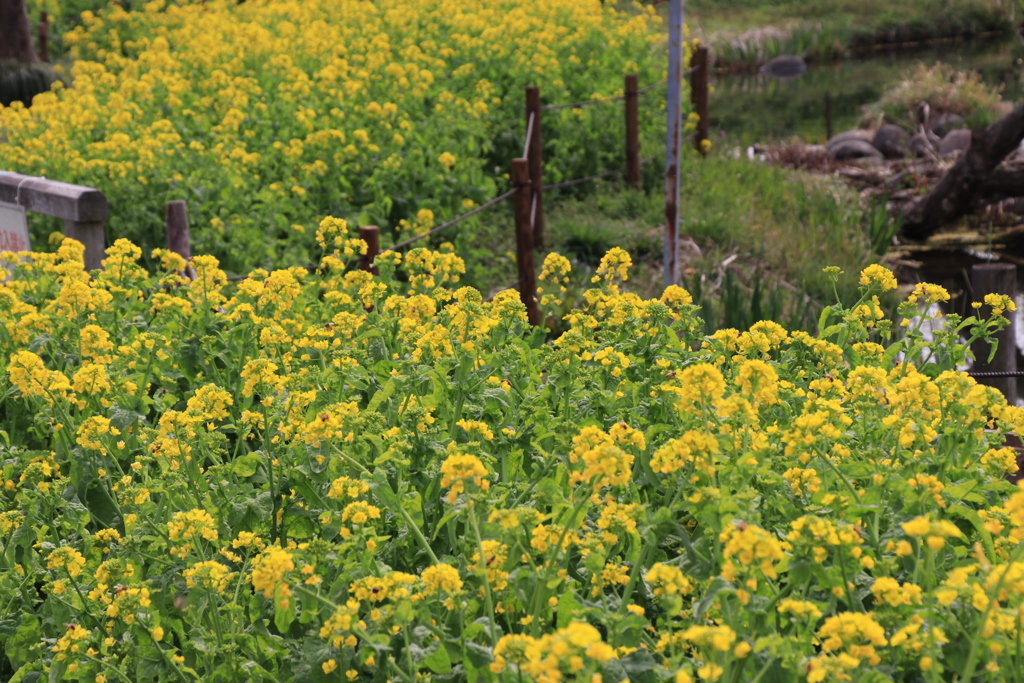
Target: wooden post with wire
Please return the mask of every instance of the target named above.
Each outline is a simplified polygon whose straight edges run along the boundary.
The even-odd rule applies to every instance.
[[[990,346],[982,340],[977,340],[971,348],[976,358],[971,372],[1015,372],[1017,368],[1016,324],[1013,323],[995,335],[997,342],[996,354],[989,363]],[[972,296],[975,301],[982,301],[985,295],[990,294],[1008,295],[1012,298],[1016,293],[1016,265],[1007,263],[985,263],[973,265],[971,273],[971,282]],[[1017,377],[999,377],[993,378],[977,377],[980,383],[996,388],[1003,394],[1010,405],[1015,405],[1017,397]],[[991,308],[986,305],[981,308],[979,312],[984,318],[990,315]]]
[[[380,252],[379,230],[378,226],[363,226],[359,228],[359,236],[367,245],[367,252],[360,255],[359,264],[360,270],[370,272],[374,275],[379,275],[379,268],[374,265],[374,261]]]
[[[708,95],[709,68],[708,59],[708,48],[704,46],[698,46],[693,53],[691,63],[693,70],[691,77],[691,99],[694,110],[698,117],[696,134],[694,139],[695,149],[703,155],[706,155],[706,146],[703,141],[708,140],[709,129],[708,112],[709,108]]]
[[[626,159],[626,179],[629,186],[635,189],[640,189],[640,161],[638,91],[638,76],[634,74],[625,75],[625,87],[624,91],[625,103]]]
[[[37,29],[38,30],[39,56],[40,60],[45,63],[49,62],[48,46],[49,30],[48,13],[42,10]]]
[[[534,257],[533,230],[530,223],[530,219],[533,201],[529,165],[529,160],[522,158],[512,160],[511,179],[515,188],[514,209],[517,255],[520,297],[527,310],[528,319],[531,325],[537,326],[541,325],[540,315],[536,298],[536,279]]]
[[[536,208],[534,213],[532,242],[536,248],[543,248],[545,232],[545,216],[543,202],[543,150],[542,117],[540,87],[531,86],[526,88],[526,118],[528,139],[526,145],[526,155],[529,166],[529,178],[532,184],[532,197],[536,197]],[[531,127],[531,116],[533,120]]]

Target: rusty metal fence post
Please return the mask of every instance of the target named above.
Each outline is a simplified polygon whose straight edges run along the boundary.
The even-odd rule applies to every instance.
[[[664,282],[666,286],[678,283],[678,232],[679,224],[678,207],[680,195],[681,117],[682,110],[681,93],[683,71],[682,67],[683,11],[682,0],[670,0],[669,21],[669,53],[668,76],[665,174],[665,188],[666,196],[665,207],[666,225],[663,243],[663,268]]]
[[[703,141],[708,140],[709,128],[709,123],[708,119],[709,113],[708,91],[709,69],[708,48],[704,46],[698,46],[692,55],[691,98],[694,111],[698,117],[696,134],[694,140],[696,150],[703,155],[706,155],[706,146]]]
[[[543,248],[545,239],[545,217],[543,201],[543,173],[544,169],[543,154],[542,114],[540,91],[539,87],[533,86],[526,88],[526,109],[527,133],[530,137],[527,143],[527,157],[529,165],[529,174],[532,185],[532,195],[536,201],[533,226],[533,245],[538,248]]]
[[[528,319],[531,325],[538,326],[541,322],[536,296],[536,282],[534,256],[533,231],[530,222],[532,203],[531,183],[528,160],[520,158],[512,160],[511,179],[515,189],[514,202],[514,210],[520,297],[527,310]]]
[[[625,121],[626,143],[626,176],[627,184],[635,189],[640,187],[640,161],[638,76],[634,74],[625,75]]]

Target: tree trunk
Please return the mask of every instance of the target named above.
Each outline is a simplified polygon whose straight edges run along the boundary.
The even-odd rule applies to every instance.
[[[925,197],[912,204],[905,210],[902,231],[907,237],[917,240],[925,239],[956,218],[971,211],[988,193],[987,188],[996,173],[996,169],[1005,158],[1017,148],[1024,136],[1024,104],[1020,104],[1000,120],[982,131],[973,131],[971,143],[954,165]],[[1000,189],[1005,192],[1008,178],[1000,178]]]
[[[0,0],[0,61],[12,61],[22,63],[33,63],[39,61],[33,46],[32,34],[24,0]]]

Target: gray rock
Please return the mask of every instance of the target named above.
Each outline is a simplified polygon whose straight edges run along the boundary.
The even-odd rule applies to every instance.
[[[942,138],[939,144],[939,154],[943,156],[949,155],[966,149],[969,145],[971,141],[971,130],[966,128],[961,128],[949,132]]]
[[[887,158],[903,158],[908,152],[911,139],[910,135],[900,127],[892,124],[885,124],[880,127],[873,137],[871,144]]]
[[[867,141],[863,139],[851,138],[839,142],[828,147],[828,154],[833,158],[837,160],[865,158],[870,158],[883,159],[883,154]]]
[[[805,62],[800,56],[780,56],[773,59],[761,66],[760,72],[780,79],[795,78],[805,73],[807,67]]]
[[[935,151],[935,147],[930,137],[923,132],[919,132],[912,137],[908,145],[908,152],[919,157],[923,157]]]
[[[951,131],[957,129],[962,128],[964,123],[964,119],[958,115],[954,114],[945,113],[938,116],[930,122],[929,127],[932,133],[941,138]]]
[[[826,151],[831,152],[832,148],[840,144],[850,140],[861,140],[870,143],[874,136],[874,132],[870,130],[855,129],[842,132],[835,135],[826,142]]]

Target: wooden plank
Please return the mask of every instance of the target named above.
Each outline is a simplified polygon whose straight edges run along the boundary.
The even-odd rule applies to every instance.
[[[0,201],[21,205],[27,210],[81,223],[92,223],[105,221],[109,218],[107,201],[105,195],[97,189],[11,172],[0,171]]]
[[[65,235],[82,243],[85,247],[84,262],[85,270],[90,271],[100,269],[105,255],[105,229],[102,221],[88,222],[65,220]]]

